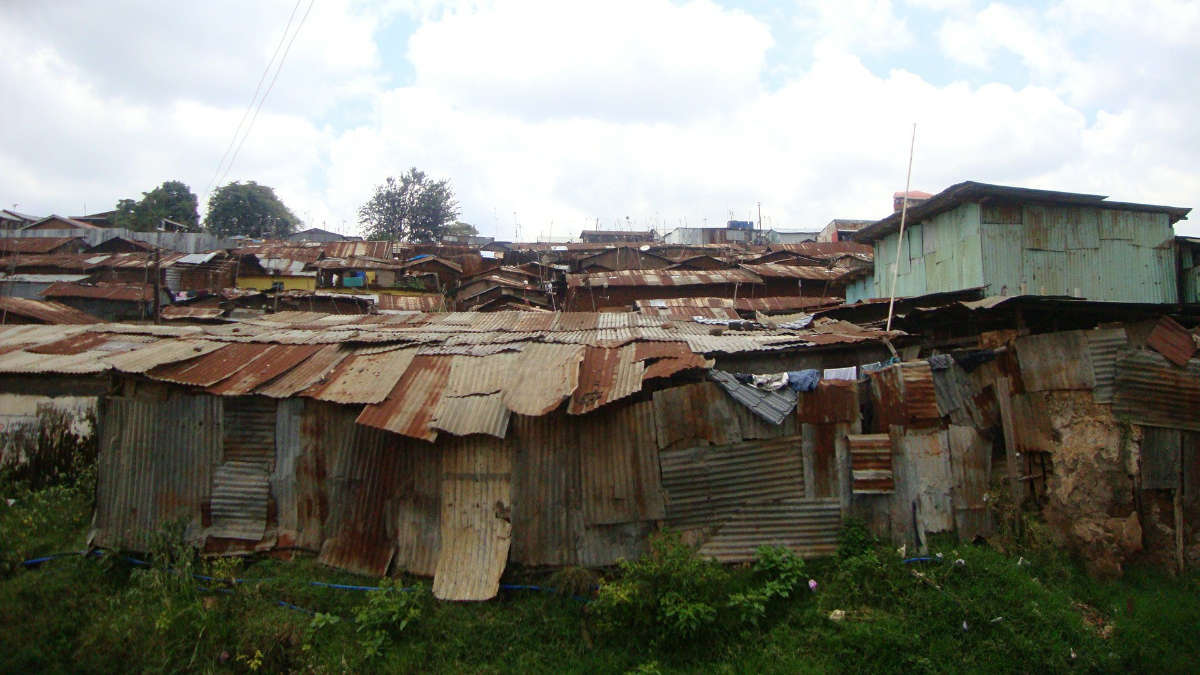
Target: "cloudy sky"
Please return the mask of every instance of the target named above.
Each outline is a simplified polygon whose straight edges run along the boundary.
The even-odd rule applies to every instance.
[[[34,214],[96,212],[172,178],[186,181],[204,202],[214,180],[254,180],[271,186],[308,225],[356,232],[356,209],[383,179],[413,166],[451,180],[467,219],[484,233],[512,239],[517,222],[523,239],[574,236],[585,226],[674,228],[750,217],[760,201],[765,224],[780,229],[816,229],[833,218],[879,218],[890,212],[890,193],[903,188],[911,125],[918,123],[913,188],[935,192],[962,179],[1097,193],[1124,200],[1200,207],[1200,92],[1193,86],[1200,59],[1200,3],[1189,1],[1066,0],[1048,3],[957,0],[693,1],[644,0],[479,2],[315,0],[187,3],[9,0],[0,4],[0,192],[0,206]],[[280,40],[288,56],[230,171],[217,169]],[[1200,234],[1200,214],[1178,231]]]

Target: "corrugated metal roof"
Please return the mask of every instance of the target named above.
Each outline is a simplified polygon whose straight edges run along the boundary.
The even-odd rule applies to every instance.
[[[437,431],[430,427],[439,398],[443,395],[448,378],[452,359],[458,357],[424,356],[415,356],[410,365],[385,399],[379,403],[367,405],[357,419],[357,423],[432,442],[437,436]]]
[[[177,340],[168,338],[147,345],[137,350],[114,355],[107,358],[108,364],[117,371],[129,373],[145,373],[161,365],[174,363],[200,357],[225,347],[227,343],[205,340]]]
[[[488,437],[478,436],[458,439],[443,454],[442,511],[442,542],[433,584],[433,593],[439,600],[482,601],[495,597],[508,557],[512,534],[511,514],[513,452],[500,442]]]
[[[53,342],[29,347],[26,351],[37,354],[56,354],[60,355],[77,354],[94,349],[108,342],[110,336],[100,333],[84,332]]]
[[[1197,350],[1197,344],[1193,334],[1168,316],[1162,316],[1147,339],[1146,345],[1162,354],[1173,363],[1183,367]]]
[[[598,287],[643,286],[651,287],[668,286],[688,286],[718,284],[754,284],[761,283],[762,279],[750,271],[739,269],[722,270],[627,270],[586,274],[567,274],[567,287]]]
[[[568,410],[569,414],[583,414],[640,391],[645,367],[642,361],[636,359],[636,346],[631,344],[617,349],[609,349],[597,347],[586,347],[579,368],[579,384],[572,394]]]
[[[52,284],[42,292],[43,297],[52,298],[60,297],[98,299],[132,302],[142,302],[151,301],[154,296],[154,289],[152,284],[109,283],[103,282],[92,284],[59,282]]]
[[[584,347],[577,345],[557,345],[534,343],[526,346],[525,350],[521,352],[511,376],[511,380],[504,386],[504,404],[514,413],[525,415],[544,415],[555,408],[576,390],[579,380],[579,365],[584,355]]]
[[[417,349],[398,349],[379,353],[357,353],[341,361],[329,374],[326,380],[305,393],[319,400],[345,404],[364,403],[378,403],[384,400],[409,367],[417,353]]]
[[[208,389],[208,393],[230,396],[244,395],[252,393],[254,389],[290,371],[303,361],[323,348],[319,345],[272,345],[256,360],[252,367],[242,369],[229,378]]]
[[[763,278],[785,278],[820,281],[835,281],[846,274],[847,270],[843,268],[828,268],[811,265],[789,265],[778,263],[764,263],[760,264],[743,264],[739,266]]]
[[[269,345],[246,343],[235,343],[226,345],[206,355],[185,361],[158,366],[146,372],[147,377],[182,384],[206,387],[213,385],[231,376],[268,351]]]
[[[343,349],[337,344],[323,345],[310,357],[274,381],[260,388],[256,393],[275,398],[286,398],[305,390],[319,382],[343,359],[352,354],[351,350]]]
[[[0,253],[8,254],[17,253],[25,253],[44,254],[80,238],[74,237],[0,237]]]
[[[167,320],[175,320],[198,319],[208,320],[221,318],[226,311],[219,307],[168,306],[164,306],[161,310],[160,314],[162,319]]]
[[[786,386],[777,391],[769,391],[739,383],[731,373],[714,369],[709,372],[710,378],[717,383],[734,399],[768,422],[779,424],[795,409],[798,399],[798,393]]]
[[[393,310],[427,312],[445,311],[446,303],[444,296],[437,294],[415,295],[410,296],[389,294],[380,294],[377,301],[377,305],[380,310]]]
[[[501,438],[506,437],[511,413],[504,404],[502,392],[488,394],[453,397],[443,395],[436,404],[430,424],[431,428],[460,436],[472,434],[484,434]]]
[[[0,314],[11,314],[41,323],[50,324],[59,324],[78,325],[100,323],[101,319],[82,311],[60,303],[23,298],[5,296],[0,298]]]
[[[700,546],[697,554],[713,558],[724,563],[754,561],[759,546],[779,546],[787,548],[802,557],[817,557],[830,555],[838,550],[838,533],[841,527],[841,507],[838,499],[808,500],[786,499],[777,501],[747,503],[727,520],[714,535]]]
[[[1186,368],[1180,368],[1155,351],[1135,351],[1118,360],[1113,403],[1113,414],[1136,424],[1200,431],[1200,417],[1196,413],[1200,408],[1200,360],[1194,359],[1189,361]]]

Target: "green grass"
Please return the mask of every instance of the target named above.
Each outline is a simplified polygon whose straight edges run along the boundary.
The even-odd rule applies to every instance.
[[[860,541],[838,557],[806,562],[805,574],[819,582],[815,593],[803,583],[798,593],[773,605],[757,629],[731,629],[700,643],[656,648],[653,634],[611,634],[600,629],[595,606],[566,596],[526,591],[505,592],[489,603],[438,603],[425,592],[396,603],[397,593],[379,594],[314,587],[307,581],[375,585],[379,582],[332,570],[309,559],[282,561],[269,558],[198,563],[195,570],[212,576],[269,579],[258,583],[192,582],[163,570],[138,569],[113,556],[100,559],[64,558],[31,570],[9,564],[0,581],[0,672],[346,672],[878,672],[1195,672],[1200,669],[1200,575],[1175,576],[1136,567],[1118,582],[1095,582],[1053,551],[1029,555],[1032,565],[986,547],[940,543],[941,561],[905,564],[892,549]],[[0,546],[5,561],[80,548],[90,520],[89,486],[20,493],[13,507],[0,506]],[[375,630],[384,634],[379,655],[367,656],[364,644]],[[752,571],[740,568],[730,571],[730,585],[744,587]],[[409,613],[416,618],[401,630],[388,618]],[[323,618],[278,606],[280,600],[320,613]],[[846,614],[842,622],[829,619],[836,609]],[[428,587],[427,580],[399,580]]]

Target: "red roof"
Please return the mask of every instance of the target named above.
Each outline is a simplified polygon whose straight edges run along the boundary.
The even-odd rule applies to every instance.
[[[134,302],[143,301],[151,301],[153,297],[153,285],[149,284],[119,283],[102,283],[92,284],[60,282],[51,285],[42,293],[43,297],[62,297],[103,299]]]

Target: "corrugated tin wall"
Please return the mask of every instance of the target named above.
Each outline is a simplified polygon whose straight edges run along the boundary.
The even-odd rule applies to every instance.
[[[267,397],[222,397],[223,411],[222,462],[215,470],[212,489],[211,507],[212,523],[208,534],[212,537],[258,542],[266,534],[271,476],[275,462],[276,446],[276,401]]]
[[[198,539],[203,536],[202,510],[211,493],[214,467],[221,461],[222,420],[220,399],[212,396],[175,394],[163,401],[137,398],[110,398],[105,401],[101,424],[100,451],[94,540],[99,546],[147,551],[150,535],[167,521],[177,518],[187,518],[189,538]]]

